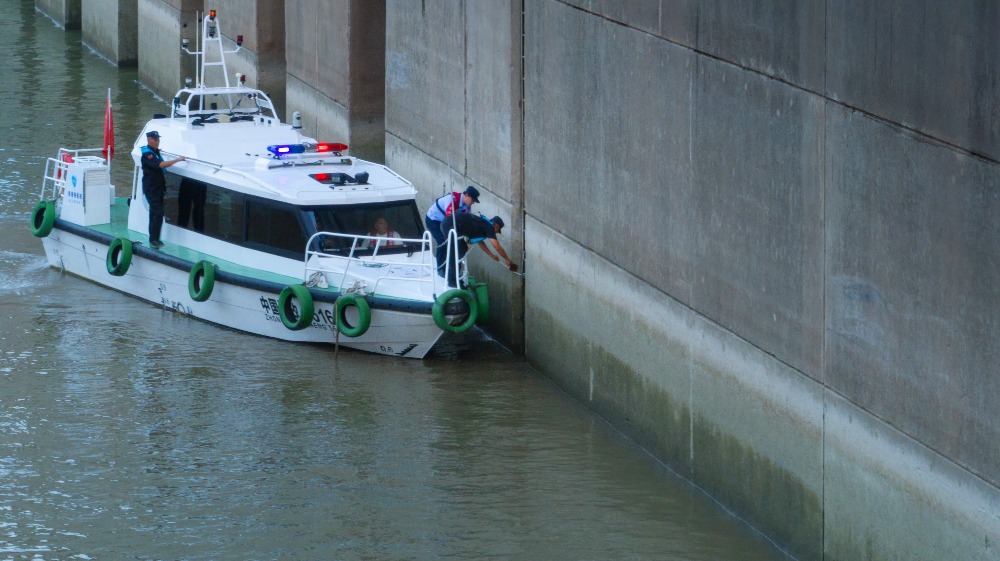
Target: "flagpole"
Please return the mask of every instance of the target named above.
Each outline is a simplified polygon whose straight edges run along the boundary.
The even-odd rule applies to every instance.
[[[110,181],[112,174],[111,164],[112,160],[112,149],[108,146],[107,131],[108,126],[107,119],[110,112],[111,88],[108,88],[107,101],[105,120],[105,130],[104,137],[105,149],[107,153],[108,175]]]
[[[103,151],[106,158],[110,180],[111,174],[111,165],[113,157],[114,145],[113,114],[111,104],[111,88],[108,88],[104,128],[103,143]]]

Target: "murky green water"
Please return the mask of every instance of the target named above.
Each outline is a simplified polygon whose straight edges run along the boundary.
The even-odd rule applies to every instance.
[[[80,45],[81,34],[59,31],[27,1],[0,0],[1,109],[0,118],[0,551],[0,559],[120,559],[261,560],[284,559],[566,559],[771,560],[784,558],[776,549],[669,472],[505,350],[476,334],[449,340],[426,361],[403,360],[262,339],[194,321],[46,267],[40,243],[28,233],[28,215],[37,200],[44,163],[60,147],[99,147],[107,87],[112,87],[118,138],[115,182],[123,195],[131,177],[127,153],[144,120],[166,106],[136,84],[137,72],[113,68]]]

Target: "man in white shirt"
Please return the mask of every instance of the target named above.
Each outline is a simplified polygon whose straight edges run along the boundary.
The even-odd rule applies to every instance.
[[[479,202],[479,190],[469,185],[463,193],[453,192],[436,199],[427,212],[425,219],[425,225],[437,244],[436,259],[439,276],[444,276],[444,270],[442,266],[446,256],[447,248],[445,244],[445,235],[441,230],[441,224],[446,218],[450,220],[453,213],[469,213],[473,204]]]

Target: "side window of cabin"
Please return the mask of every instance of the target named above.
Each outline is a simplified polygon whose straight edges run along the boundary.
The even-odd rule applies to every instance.
[[[166,223],[205,234],[218,239],[237,244],[242,244],[244,240],[245,212],[245,196],[243,195],[168,172],[165,176],[167,188],[164,199],[164,216]]]
[[[298,213],[292,208],[250,199],[247,203],[247,217],[248,222],[247,233],[247,246],[278,255],[294,258],[301,258],[305,249],[306,239],[299,221]]]
[[[205,183],[187,178],[182,178],[179,185],[176,198],[177,208],[175,224],[179,227],[193,230],[197,232],[205,232],[205,215],[207,195],[207,187]]]
[[[245,222],[245,196],[216,186],[208,185],[206,190],[204,215],[205,214],[204,233],[215,238],[236,244],[242,244],[244,240]]]
[[[166,223],[176,225],[176,220],[178,213],[178,198],[179,186],[183,178],[173,173],[167,172],[164,174],[165,178],[166,190],[164,196],[164,218]]]

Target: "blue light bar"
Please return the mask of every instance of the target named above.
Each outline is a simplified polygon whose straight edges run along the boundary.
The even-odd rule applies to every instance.
[[[281,156],[289,154],[305,153],[305,146],[301,144],[291,144],[289,145],[271,145],[267,147],[268,151],[277,156]]]

